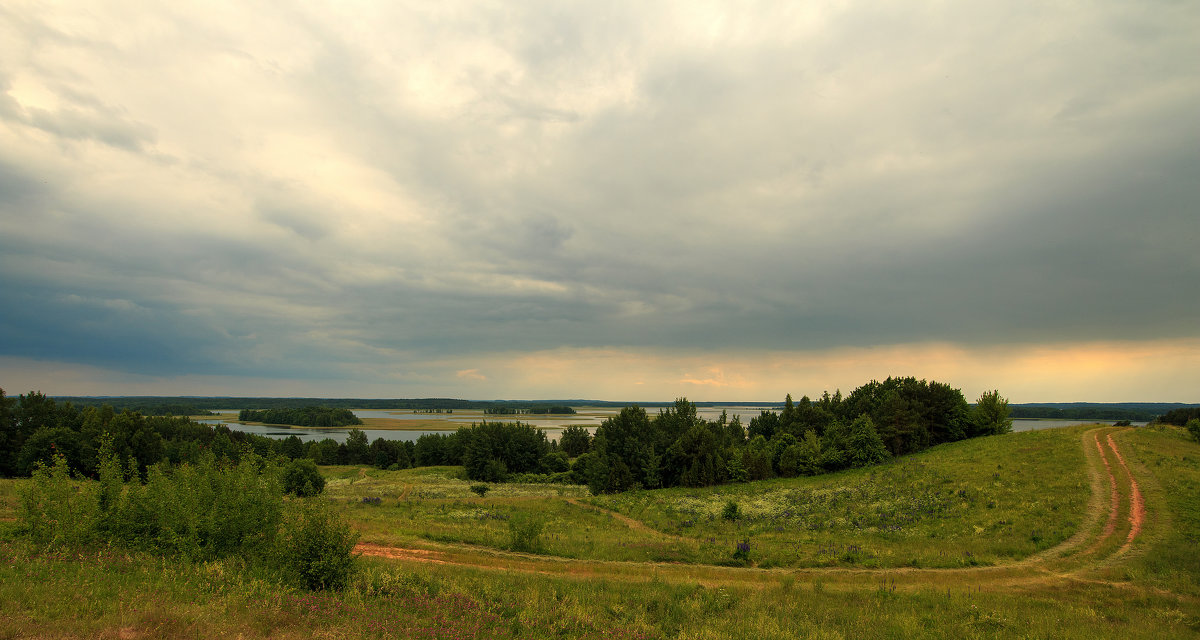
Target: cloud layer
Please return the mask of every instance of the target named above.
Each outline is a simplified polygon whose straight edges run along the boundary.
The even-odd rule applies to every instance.
[[[129,376],[255,380],[265,389],[293,384],[386,385],[377,395],[448,394],[486,381],[494,395],[545,397],[525,376],[487,369],[536,353],[618,353],[652,359],[678,373],[679,390],[659,380],[648,395],[671,398],[692,384],[726,398],[775,397],[763,383],[733,391],[706,365],[773,353],[823,360],[845,349],[899,349],[937,343],[978,354],[1116,343],[1181,344],[1200,337],[1196,203],[1200,201],[1200,9],[1186,3],[959,6],[905,3],[762,5],[608,3],[581,7],[546,4],[417,3],[347,9],[335,3],[302,8],[255,3],[47,8],[36,2],[0,8],[0,354],[13,363],[72,363]],[[617,361],[595,369],[594,388],[614,389],[636,377]],[[583,379],[573,396],[595,395]]]

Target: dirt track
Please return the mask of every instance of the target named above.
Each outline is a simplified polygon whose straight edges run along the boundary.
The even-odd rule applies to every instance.
[[[1057,581],[1111,582],[1093,577],[1094,571],[1129,551],[1141,533],[1147,518],[1146,506],[1137,481],[1111,435],[1124,429],[1101,427],[1084,432],[1081,441],[1089,469],[1092,496],[1085,521],[1074,536],[1055,547],[1012,564],[958,569],[866,569],[844,568],[797,569],[760,569],[659,563],[577,560],[505,552],[487,548],[447,544],[431,549],[392,547],[363,543],[355,548],[364,555],[388,558],[399,562],[445,564],[491,570],[641,582],[653,579],[708,584],[739,584],[749,586],[764,586],[775,583],[783,576],[820,582],[830,586],[877,584],[882,577],[894,580],[901,586],[935,585],[952,578],[961,581],[964,576],[971,576],[971,584],[977,588],[1040,584]],[[568,499],[574,505],[606,512],[631,529],[654,531],[638,520]],[[1122,529],[1122,511],[1129,529],[1119,547],[1115,538]],[[1113,468],[1121,467],[1119,477]]]

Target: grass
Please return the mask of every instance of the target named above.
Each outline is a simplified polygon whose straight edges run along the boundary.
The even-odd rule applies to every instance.
[[[592,498],[579,486],[497,484],[483,500],[470,492],[468,481],[456,478],[457,467],[429,468],[392,472],[328,466],[328,496],[345,504],[345,514],[358,526],[367,542],[410,543],[419,538],[505,549],[508,543],[508,520],[531,514],[545,519],[544,554],[576,559],[727,564],[740,541],[750,540],[750,560],[759,567],[961,567],[999,564],[1028,556],[1062,542],[1080,525],[1091,492],[1076,429],[1026,432],[947,445],[879,467],[808,478],[794,478],[719,487],[632,492]],[[736,522],[723,519],[720,512],[731,499],[743,514]],[[380,505],[361,503],[364,497],[382,497]],[[630,527],[628,518],[645,525]]]
[[[697,490],[670,490],[590,498],[578,487],[497,484],[481,499],[449,467],[391,472],[328,466],[329,496],[369,541],[432,549],[449,564],[431,564],[426,556],[392,560],[363,557],[362,570],[342,594],[315,594],[283,588],[231,562],[198,564],[102,549],[73,554],[46,554],[9,534],[0,544],[0,637],[477,638],[1097,638],[1189,638],[1200,634],[1200,447],[1176,429],[1109,429],[1142,488],[1148,516],[1144,530],[1127,552],[1117,552],[1129,529],[1123,518],[1108,540],[1102,534],[1107,519],[1089,511],[1090,469],[1100,462],[1082,446],[1085,427],[1014,434],[946,446],[872,470]],[[543,551],[536,555],[506,552],[509,531],[505,517],[542,517]],[[705,540],[716,535],[749,537],[754,568],[716,566],[734,550],[719,545],[706,557]],[[860,546],[858,559],[829,558],[797,541]],[[0,481],[0,519],[12,513],[19,481]],[[1087,534],[1070,554],[1046,552],[1081,528]],[[743,519],[727,523],[719,514],[729,500],[737,501]],[[652,561],[672,548],[683,557],[665,563]],[[1108,484],[1100,484],[1100,509],[1108,508]],[[1122,515],[1128,504],[1128,486],[1118,489]],[[911,560],[947,569],[913,570]],[[977,567],[961,561],[969,551],[976,559]]]

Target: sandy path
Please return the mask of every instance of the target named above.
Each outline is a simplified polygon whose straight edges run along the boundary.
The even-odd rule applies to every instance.
[[[436,564],[458,564],[444,560],[445,554],[439,551],[378,545],[371,543],[360,543],[355,546],[354,551],[363,555]]]
[[[1129,516],[1130,530],[1126,540],[1122,547],[1118,550],[1118,554],[1128,551],[1135,539],[1141,531],[1145,518],[1145,504],[1138,484],[1113,440],[1112,435],[1108,433],[1107,438],[1108,444],[1123,470],[1130,484],[1130,511]]]
[[[1107,522],[1102,533],[1084,553],[1089,554],[1101,547],[1115,532],[1119,516],[1120,498],[1116,479],[1104,448],[1101,444],[1098,434],[1093,433],[1094,442],[1104,466],[1104,471],[1109,481],[1110,493],[1110,503]]]

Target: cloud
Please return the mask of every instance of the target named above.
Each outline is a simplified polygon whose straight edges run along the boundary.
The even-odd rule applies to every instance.
[[[466,369],[457,371],[455,375],[459,378],[475,381],[486,381],[487,377],[481,374],[478,369]]]
[[[537,2],[506,8],[475,5],[286,8],[181,4],[129,14],[34,6],[0,9],[0,294],[20,305],[0,318],[0,355],[82,364],[139,375],[355,380],[394,376],[398,390],[439,378],[450,394],[461,372],[497,355],[562,351],[676,354],[671,383],[766,394],[764,379],[727,368],[722,379],[704,354],[803,352],[950,344],[966,349],[1195,339],[1200,300],[1188,295],[1200,273],[1195,250],[1200,88],[1199,10],[1184,3],[1078,8],[1046,4],[855,6],[821,3],[728,10],[718,5],[616,3],[600,8]],[[496,397],[525,395],[515,380]]]

